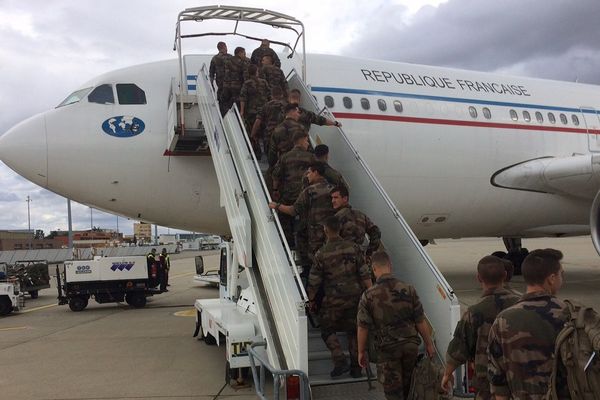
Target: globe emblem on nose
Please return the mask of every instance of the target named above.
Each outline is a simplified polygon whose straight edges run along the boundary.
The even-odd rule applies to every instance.
[[[122,138],[132,137],[141,134],[145,128],[145,123],[139,118],[131,116],[115,116],[110,118],[109,118],[103,122],[102,127],[103,131],[109,135]]]

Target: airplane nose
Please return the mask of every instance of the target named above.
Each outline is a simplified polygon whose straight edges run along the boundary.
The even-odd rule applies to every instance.
[[[20,175],[33,182],[43,187],[47,187],[47,139],[45,117],[42,113],[28,119],[18,124],[9,130],[0,137],[0,158],[3,162]]]

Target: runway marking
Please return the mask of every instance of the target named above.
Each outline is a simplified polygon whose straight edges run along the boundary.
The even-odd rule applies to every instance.
[[[4,331],[21,330],[29,328],[26,326],[20,326],[22,327],[16,327],[0,328],[0,331]]]
[[[195,317],[196,315],[196,309],[194,308],[192,309],[191,309],[180,311],[174,313],[175,316],[184,317]]]
[[[58,304],[54,303],[55,304],[50,304],[33,308],[20,311],[21,314],[26,313],[37,311],[44,309],[45,309],[58,306]]]

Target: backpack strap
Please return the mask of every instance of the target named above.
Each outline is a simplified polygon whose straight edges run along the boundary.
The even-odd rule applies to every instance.
[[[560,358],[560,348],[563,343],[568,339],[575,329],[573,325],[571,325],[562,329],[557,338],[555,344],[555,348],[550,382],[549,389],[545,399],[551,400],[555,400],[559,399],[558,394],[556,389],[558,364]]]

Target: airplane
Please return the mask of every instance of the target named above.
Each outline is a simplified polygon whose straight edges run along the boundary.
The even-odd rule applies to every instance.
[[[598,213],[600,206],[600,92],[597,86],[387,61],[307,53],[305,65],[308,86],[321,107],[326,107],[343,125],[344,130],[423,244],[438,238],[503,237],[508,250],[521,252],[521,238],[573,236],[591,233],[595,249],[600,252]],[[0,137],[0,159],[17,173],[40,186],[78,202],[127,217],[174,228],[223,234],[229,231],[225,213],[219,205],[219,192],[213,164],[206,152],[173,151],[168,138],[169,102],[182,66],[174,59],[127,67],[92,78],[53,109],[34,116],[13,127]],[[211,55],[186,55],[186,71],[197,71],[211,60]],[[282,68],[286,74],[299,65],[282,55]]]

